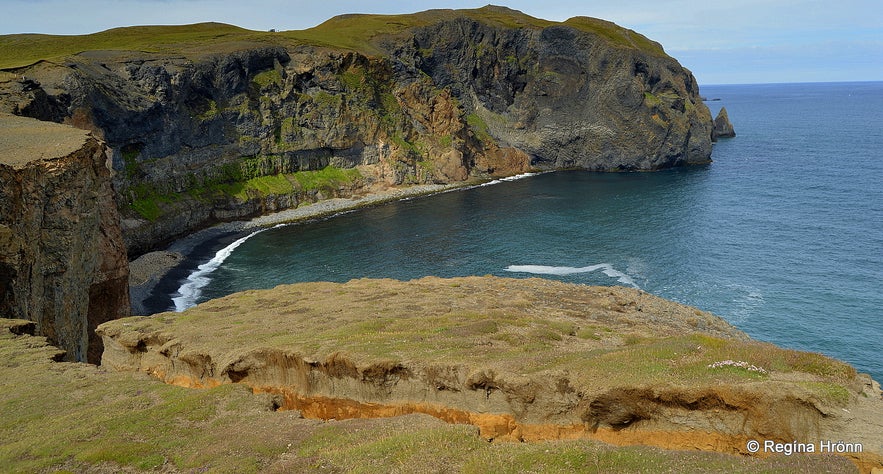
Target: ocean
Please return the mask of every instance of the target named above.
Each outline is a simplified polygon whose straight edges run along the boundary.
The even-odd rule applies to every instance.
[[[366,208],[319,221],[277,227],[246,235],[216,252],[203,250],[205,262],[188,277],[174,296],[178,308],[243,290],[307,281],[346,281],[359,277],[410,279],[426,276],[494,275],[512,277],[543,277],[581,284],[630,286],[715,313],[755,338],[789,348],[819,352],[844,360],[883,382],[883,180],[883,82],[702,86],[701,91],[714,115],[725,105],[738,136],[714,144],[712,164],[651,173],[554,172]]]

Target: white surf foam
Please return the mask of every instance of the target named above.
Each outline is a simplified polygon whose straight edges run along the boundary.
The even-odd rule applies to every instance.
[[[554,266],[532,265],[510,265],[504,269],[510,272],[527,273],[549,275],[567,275],[600,271],[609,277],[614,278],[620,283],[640,289],[640,288],[629,275],[618,270],[608,263],[599,264],[582,267]]]
[[[179,288],[176,296],[171,299],[174,303],[176,312],[180,312],[195,305],[197,300],[201,295],[201,288],[205,287],[211,280],[208,275],[214,271],[232,254],[235,249],[247,240],[267,229],[260,229],[235,241],[229,245],[217,251],[214,257],[207,262],[198,266],[197,270],[190,274],[184,282]]]
[[[513,181],[530,177],[538,175],[542,173],[534,172],[536,173],[525,173],[517,175],[496,179],[479,185],[477,187],[487,186],[492,185],[499,184],[503,182]]]

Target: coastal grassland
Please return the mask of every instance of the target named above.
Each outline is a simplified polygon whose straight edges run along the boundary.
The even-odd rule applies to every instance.
[[[45,344],[44,338],[13,334],[9,328],[21,328],[22,322],[0,318],[0,413],[4,414],[0,429],[0,464],[6,472],[313,472],[524,472],[529,470],[548,472],[851,472],[855,469],[846,459],[817,456],[776,457],[764,460],[711,453],[672,452],[642,447],[618,448],[588,440],[533,443],[487,443],[468,425],[446,424],[423,414],[383,419],[322,422],[302,419],[294,411],[273,412],[273,401],[268,395],[254,395],[242,385],[232,384],[202,391],[162,384],[142,373],[111,373],[98,366],[51,361],[59,351]]]
[[[278,455],[286,450],[285,431],[269,435],[262,430],[280,428],[268,398],[254,395],[244,387],[231,385],[203,391],[187,390],[159,383],[145,375],[109,373],[97,367],[78,363],[57,363],[50,360],[58,351],[44,343],[42,338],[12,335],[7,328],[10,320],[0,320],[0,389],[4,395],[0,401],[3,422],[0,426],[0,463],[7,472],[37,472],[62,468],[80,472],[91,466],[103,465],[132,467],[141,470],[158,470],[170,463],[180,469],[191,469],[216,462],[215,457],[234,447],[242,451],[224,461],[224,469],[230,472],[254,472],[268,455]],[[247,438],[230,436],[241,429],[249,429],[249,425],[256,429]]]
[[[225,360],[227,347],[242,353],[275,348],[293,352],[310,361],[343,356],[359,367],[388,363],[403,363],[414,367],[461,366],[544,380],[565,371],[576,390],[597,394],[612,387],[673,387],[752,386],[785,383],[790,391],[828,404],[843,405],[855,391],[856,370],[845,363],[817,354],[791,350],[752,340],[713,315],[627,288],[588,287],[535,279],[477,278],[440,279],[430,277],[409,282],[389,280],[354,280],[346,284],[314,283],[281,286],[272,290],[246,291],[208,302],[180,314],[165,313],[145,319],[128,320],[125,331],[150,339],[155,331],[174,334],[187,344],[188,349],[210,355],[213,360]],[[737,361],[761,370],[750,370],[737,365],[713,366],[722,361]],[[120,321],[105,325],[119,328]]]
[[[42,60],[57,61],[87,51],[136,51],[144,53],[173,54],[194,57],[264,44],[291,46],[306,44],[350,50],[372,55],[384,53],[374,42],[375,38],[386,35],[396,35],[412,28],[427,26],[440,21],[467,18],[496,27],[541,29],[558,23],[528,16],[520,12],[499,7],[488,6],[477,9],[455,10],[431,10],[412,14],[394,15],[340,15],[310,29],[273,32],[254,31],[231,25],[210,22],[185,25],[141,26],[115,28],[85,35],[12,34],[0,36],[0,69],[12,69],[27,66]],[[635,48],[656,55],[666,55],[660,45],[635,32],[606,21],[583,17],[574,17],[562,24],[593,34],[619,47]],[[275,77],[268,75],[256,80],[263,86],[275,82]]]
[[[136,51],[161,54],[172,53],[181,53],[197,47],[203,51],[199,54],[211,53],[213,48],[227,47],[231,43],[265,42],[273,38],[269,33],[258,32],[220,23],[200,23],[189,25],[157,26],[139,26],[115,28],[92,34],[82,35],[17,34],[0,36],[0,69],[8,69],[30,65],[41,60],[57,60],[86,51],[104,50],[111,51]]]
[[[282,34],[288,38],[299,42],[352,50],[368,54],[375,54],[380,51],[371,41],[378,36],[399,34],[410,28],[426,26],[442,21],[464,17],[491,25],[512,28],[542,28],[556,23],[535,18],[513,10],[489,6],[477,9],[455,10],[433,10],[401,15],[382,15],[360,14],[337,16],[313,28],[297,31],[287,31]]]
[[[385,420],[352,420],[348,423],[330,423],[299,447],[298,454],[302,459],[319,459],[310,466],[329,469],[333,466],[345,472],[414,472],[511,473],[540,472],[544,473],[603,472],[655,473],[664,472],[693,473],[764,473],[823,472],[816,469],[829,469],[833,472],[853,472],[855,467],[847,461],[818,456],[758,459],[703,452],[668,451],[647,447],[615,447],[591,440],[556,441],[530,443],[486,443],[479,438],[474,428],[464,425],[431,425],[415,428],[412,424],[423,417],[413,415]],[[283,462],[279,466],[292,469],[304,466],[301,462]]]
[[[568,19],[563,23],[583,31],[595,34],[605,39],[612,44],[622,47],[637,49],[656,56],[666,56],[663,47],[658,43],[632,30],[621,27],[609,21],[588,17],[581,16]]]

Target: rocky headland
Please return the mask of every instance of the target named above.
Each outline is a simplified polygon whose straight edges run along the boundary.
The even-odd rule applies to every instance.
[[[455,185],[532,171],[578,168],[592,170],[652,170],[710,161],[713,122],[692,74],[645,36],[604,21],[579,16],[558,24],[501,7],[490,6],[474,10],[436,10],[408,15],[346,15],[305,31],[257,32],[220,24],[121,28],[83,36],[18,35],[0,36],[0,112],[64,124],[91,132],[109,157],[112,193],[120,218],[105,219],[102,229],[113,240],[120,234],[130,260],[220,222],[240,221],[329,199],[396,194],[398,188],[417,185]],[[133,283],[143,290],[156,282],[165,267],[147,265],[158,271]],[[108,298],[125,299],[127,294],[111,290]],[[68,349],[67,335],[51,337]],[[85,353],[76,349],[69,356],[84,361]],[[37,318],[21,310],[10,315]]]
[[[496,471],[521,455],[524,471],[553,467],[618,471],[637,464],[680,472],[786,470],[843,472],[880,470],[883,428],[879,385],[838,360],[753,342],[717,317],[630,289],[581,287],[542,280],[477,278],[306,284],[232,295],[180,313],[118,319],[129,314],[129,286],[147,288],[186,254],[186,249],[147,253],[214,224],[279,213],[251,225],[335,212],[344,208],[525,172],[576,168],[601,171],[652,170],[709,162],[715,125],[692,76],[656,42],[607,22],[580,16],[557,24],[491,5],[477,10],[439,10],[400,16],[352,15],[335,18],[311,30],[264,33],[218,24],[118,29],[79,37],[15,35],[0,38],[0,153],[0,317],[0,330],[0,384],[4,392],[0,464],[24,471],[216,470],[288,472],[322,468]],[[810,443],[827,440],[861,444],[864,450],[800,457],[743,457],[749,439]],[[692,450],[691,456],[646,448],[615,448],[599,442]],[[530,447],[481,440],[536,441]],[[130,276],[127,256],[137,262]]]
[[[22,37],[0,38],[10,51],[0,58],[0,111],[68,124],[95,132],[109,146],[127,250],[131,258],[212,223],[247,218],[325,198],[346,196],[375,187],[458,182],[473,178],[512,175],[532,169],[649,170],[710,161],[712,120],[693,76],[654,41],[605,21],[579,17],[558,24],[503,8],[491,6],[475,10],[439,10],[400,16],[359,15],[339,17],[306,31],[261,33],[218,24],[120,29],[75,38],[28,36],[35,52],[21,46]]]

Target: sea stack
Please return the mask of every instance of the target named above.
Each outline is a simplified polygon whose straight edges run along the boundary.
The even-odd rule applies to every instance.
[[[722,107],[714,120],[712,135],[713,140],[720,138],[730,138],[736,136],[733,125],[730,122],[726,108]]]

